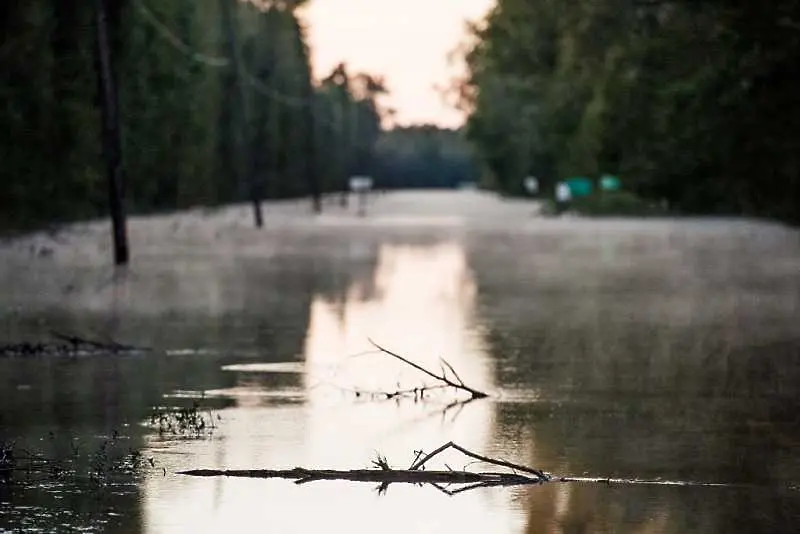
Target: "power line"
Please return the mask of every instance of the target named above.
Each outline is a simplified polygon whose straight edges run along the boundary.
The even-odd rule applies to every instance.
[[[156,15],[139,0],[136,0],[135,4],[139,12],[161,35],[166,40],[176,49],[194,61],[215,68],[221,68],[230,66],[231,62],[228,58],[212,56],[200,53],[196,51],[170,30],[170,28],[160,21]]]
[[[197,51],[174,32],[163,22],[158,17],[153,11],[146,6],[142,0],[133,1],[139,12],[147,22],[151,24],[166,41],[189,59],[197,63],[213,68],[228,68],[232,66],[232,61],[229,57],[208,55]],[[265,83],[256,76],[240,66],[240,73],[245,82],[259,94],[280,104],[295,108],[308,107],[313,114],[315,121],[333,131],[338,131],[342,125],[327,117],[319,116],[314,107],[314,100],[304,97],[298,97],[285,94],[274,89]],[[340,107],[343,103],[337,100]],[[338,112],[343,114],[343,109]]]
[[[167,41],[177,50],[195,62],[214,68],[227,68],[233,63],[226,57],[209,55],[198,52],[190,45],[184,41],[165,24],[140,0],[136,0],[135,4],[139,12],[161,35]],[[242,68],[241,73],[246,82],[257,91],[268,98],[292,107],[306,107],[314,104],[306,98],[290,96],[277,91],[270,87],[254,75]]]
[[[241,73],[246,82],[252,87],[265,96],[276,101],[292,107],[307,107],[313,105],[307,98],[290,96],[279,92],[271,88],[265,84],[254,75],[242,68]]]

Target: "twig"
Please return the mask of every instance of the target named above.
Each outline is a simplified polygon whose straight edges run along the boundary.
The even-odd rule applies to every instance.
[[[450,496],[453,496],[464,492],[482,488],[501,486],[503,485],[502,483],[486,481],[487,482],[480,482],[460,487],[454,490],[451,490],[437,483],[431,483],[430,485],[434,487],[438,490]]]
[[[84,345],[93,347],[97,349],[115,351],[149,351],[152,349],[145,347],[139,347],[128,345],[124,345],[112,340],[108,342],[102,342],[65,334],[55,331],[51,331],[51,335],[57,339],[60,339],[74,345]]]
[[[551,477],[543,472],[538,470],[517,464],[480,455],[462,447],[455,443],[450,441],[414,462],[408,470],[417,470],[431,459],[445,450],[452,448],[457,450],[463,454],[483,462],[508,468],[534,475],[543,481],[549,481]]]
[[[441,361],[449,370],[456,378],[463,387],[464,383],[463,381],[458,374],[454,369],[447,361],[442,358],[440,358]]]
[[[72,357],[85,354],[90,355],[108,352],[116,353],[121,352],[135,353],[150,352],[152,348],[124,345],[113,341],[105,343],[76,336],[64,334],[57,332],[51,332],[52,336],[62,343],[45,343],[39,342],[35,343],[27,342],[0,345],[0,357],[17,357],[40,356],[44,355]]]
[[[429,376],[453,388],[464,391],[469,393],[473,399],[486,398],[488,394],[465,385],[454,371],[452,372],[460,382],[455,382],[450,379],[442,371],[442,375],[438,375],[414,362],[377,344],[372,339],[368,338],[369,342],[381,352],[397,359],[408,365]],[[452,367],[446,361],[441,360],[452,370]]]
[[[373,399],[378,398],[382,398],[388,400],[399,397],[408,397],[412,396],[416,399],[424,398],[425,394],[433,390],[449,388],[450,386],[445,384],[429,386],[425,385],[404,389],[400,389],[393,391],[387,391],[367,390],[348,388],[333,384],[327,383],[325,384],[345,392],[353,393],[357,397],[365,396]]]

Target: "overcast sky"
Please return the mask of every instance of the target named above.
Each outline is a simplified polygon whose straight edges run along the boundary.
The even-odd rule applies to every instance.
[[[465,19],[475,20],[483,16],[493,4],[493,0],[312,0],[301,16],[307,24],[315,77],[325,76],[339,61],[346,61],[351,72],[363,71],[384,76],[391,93],[385,104],[397,110],[397,123],[430,122],[450,126],[463,123],[463,116],[446,105],[433,87],[447,85],[450,79],[459,73],[457,66],[448,65],[448,53],[458,46],[465,34]]]

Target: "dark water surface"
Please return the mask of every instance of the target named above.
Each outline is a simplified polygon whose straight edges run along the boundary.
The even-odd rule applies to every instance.
[[[131,220],[132,265],[115,273],[109,266],[107,224],[82,224],[54,236],[40,235],[0,245],[0,342],[45,341],[51,329],[156,348],[152,353],[82,357],[0,358],[0,441],[52,458],[75,458],[73,477],[15,474],[13,485],[0,485],[0,531],[168,533],[188,532],[549,532],[798,532],[800,521],[800,233],[774,224],[732,220],[549,220],[534,217],[532,204],[504,202],[476,192],[391,194],[376,199],[366,220],[336,209],[316,219],[304,214],[307,206],[289,203],[268,207],[267,230],[252,230],[246,208]],[[450,497],[429,486],[393,485],[381,496],[372,484],[186,477],[174,473],[188,468],[364,468],[380,453],[394,466],[408,467],[417,449],[430,450],[451,440],[479,453],[565,475],[724,484],[720,486],[554,483],[543,486],[481,489]],[[456,396],[442,391],[423,402],[370,400],[350,390],[389,390],[422,384],[425,377],[385,356],[361,353],[371,348],[368,337],[437,371],[444,357],[468,384],[491,392],[491,398],[447,409]],[[146,425],[154,406],[188,406],[195,400],[215,415],[217,429],[208,438],[190,439],[156,432]],[[118,455],[134,449],[153,461],[137,476],[116,473],[100,483],[86,474],[104,443]],[[453,453],[444,460],[455,469],[469,462]]]

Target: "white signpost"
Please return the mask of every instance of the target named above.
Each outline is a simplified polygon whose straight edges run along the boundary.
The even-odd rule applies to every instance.
[[[362,176],[351,176],[349,182],[350,190],[353,192],[358,194],[359,202],[359,208],[358,212],[359,216],[364,216],[366,208],[366,199],[368,192],[373,188],[373,179],[368,176]]]
[[[365,192],[371,190],[373,183],[372,178],[367,176],[351,176],[349,182],[351,191],[358,193]]]
[[[523,180],[524,187],[529,195],[534,195],[538,194],[539,188],[539,184],[538,179],[533,176],[528,176]]]

